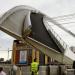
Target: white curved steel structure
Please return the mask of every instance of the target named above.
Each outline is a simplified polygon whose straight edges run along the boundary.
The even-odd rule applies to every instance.
[[[27,36],[30,34],[32,25],[31,26],[30,14],[31,12],[40,13],[40,12],[35,9],[29,7],[23,6],[18,6],[6,12],[0,19],[0,29],[10,35],[16,38],[17,39],[21,39],[27,42],[33,46],[37,48],[44,53],[50,57],[51,57],[60,62],[66,64],[72,64],[74,60],[73,59],[69,57],[64,55],[66,53],[61,53],[57,51],[55,51],[55,50],[51,48],[36,40]],[[45,16],[47,15],[42,14]]]
[[[23,23],[25,22],[28,17],[28,16],[31,11],[35,11],[35,10],[29,7],[23,6],[16,6],[18,7],[13,7],[15,8],[11,9],[4,14],[0,19],[0,29],[9,34],[12,36],[14,36],[16,38],[22,37],[22,31]],[[28,18],[28,20],[29,20],[29,19]],[[25,20],[25,21],[24,22],[24,20]],[[14,29],[14,30],[13,31],[13,29]]]

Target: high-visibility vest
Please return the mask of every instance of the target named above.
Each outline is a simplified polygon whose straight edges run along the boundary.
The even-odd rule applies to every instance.
[[[35,72],[39,71],[38,70],[39,63],[37,62],[32,62],[31,65],[31,71]]]

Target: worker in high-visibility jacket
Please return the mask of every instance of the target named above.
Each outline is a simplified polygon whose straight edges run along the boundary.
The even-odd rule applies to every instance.
[[[35,58],[34,60],[31,64],[31,75],[38,75],[39,65],[38,61],[37,63]]]

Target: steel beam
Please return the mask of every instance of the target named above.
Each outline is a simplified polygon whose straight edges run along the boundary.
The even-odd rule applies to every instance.
[[[66,64],[73,64],[73,60],[65,56],[63,56],[65,55],[61,53],[56,51],[56,50],[53,49],[48,47],[48,46],[45,45],[29,37],[25,38],[24,40],[31,45],[36,48],[40,51],[47,55],[48,56],[56,60],[61,63]]]

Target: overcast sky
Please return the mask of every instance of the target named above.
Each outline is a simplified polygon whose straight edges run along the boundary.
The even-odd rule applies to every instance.
[[[22,5],[27,5],[37,9],[51,17],[54,17],[64,15],[75,13],[75,0],[0,0],[0,15],[4,14],[5,12],[15,6]],[[0,50],[8,50],[8,48],[11,49],[12,47],[12,43],[14,38],[11,37],[0,31]],[[75,45],[75,42],[73,42],[73,38],[75,40],[71,35],[71,38],[68,34],[68,36],[65,40],[65,37],[63,37],[63,40],[66,41],[67,44],[72,43],[69,45],[74,45],[75,47],[74,43]],[[75,27],[73,24],[73,27],[69,30],[73,30],[74,33],[74,29]],[[59,32],[57,30],[58,29],[54,29],[56,30],[59,35]],[[67,25],[66,24],[67,28],[71,28]],[[66,36],[65,32],[63,35]],[[61,31],[60,33],[61,34]]]
[[[27,5],[35,8],[40,10],[44,13],[48,14],[50,16],[56,16],[66,14],[74,13],[75,11],[75,0],[0,0],[0,13],[2,13],[13,7],[17,5]]]

